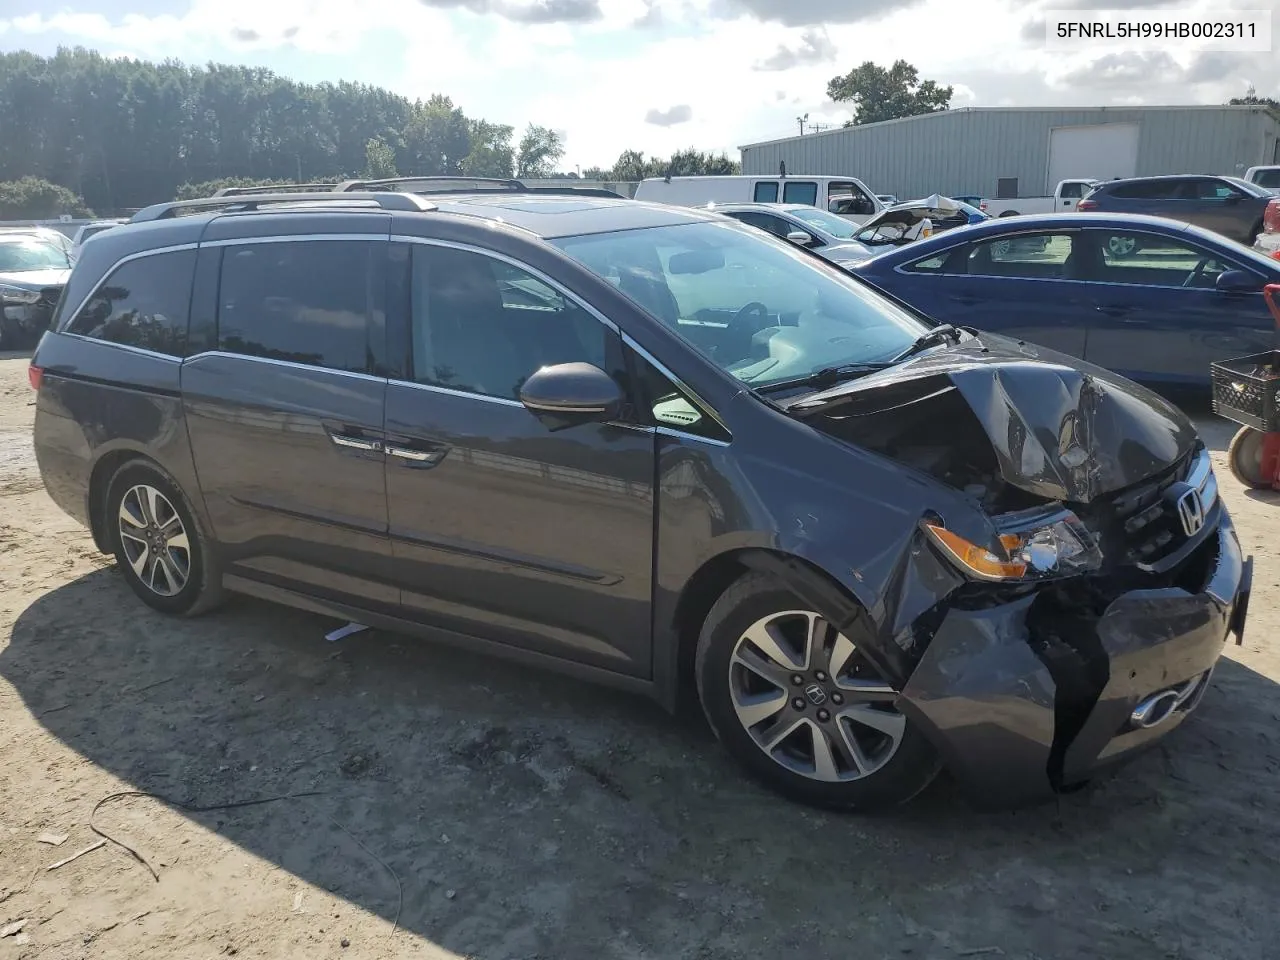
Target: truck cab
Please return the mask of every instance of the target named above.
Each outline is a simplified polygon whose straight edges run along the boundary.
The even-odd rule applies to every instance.
[[[1074,212],[1080,201],[1102,182],[1094,179],[1065,179],[1058,183],[1052,197],[1030,197],[1011,199],[987,199],[982,206],[983,211],[994,217],[1002,217],[1036,213],[1065,212]]]

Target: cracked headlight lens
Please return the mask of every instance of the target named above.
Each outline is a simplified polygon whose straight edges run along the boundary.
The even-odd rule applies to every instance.
[[[1028,517],[1025,513],[996,519],[998,533],[994,541],[986,545],[976,544],[945,528],[941,522],[925,521],[924,528],[953,563],[969,576],[988,581],[1030,580],[1065,576],[1096,570],[1102,561],[1094,539],[1071,511],[1059,511],[1049,516]]]

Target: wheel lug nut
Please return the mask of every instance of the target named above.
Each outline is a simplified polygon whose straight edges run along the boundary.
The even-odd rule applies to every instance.
[[[831,696],[832,702],[836,704],[842,704],[844,699],[842,694],[838,692],[833,692]]]
[[[828,711],[824,709],[820,709],[817,714],[819,721],[825,722],[830,719],[830,715]]]
[[[817,671],[815,675],[816,679],[820,682],[824,682],[828,679],[825,673],[821,671]]]
[[[798,697],[793,700],[793,707],[797,710],[803,710],[805,705],[805,701],[801,698]]]
[[[800,674],[796,674],[792,676],[791,681],[793,685],[798,686],[803,683],[803,678]]]

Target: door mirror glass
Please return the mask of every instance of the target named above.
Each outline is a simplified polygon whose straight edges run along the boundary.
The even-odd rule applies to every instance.
[[[813,237],[805,231],[797,230],[791,230],[786,234],[786,239],[795,244],[808,247],[813,241]]]
[[[526,379],[520,390],[519,400],[552,431],[587,423],[614,420],[620,415],[623,402],[623,393],[614,379],[597,366],[583,362],[569,362],[542,367]]]
[[[1252,292],[1258,289],[1258,281],[1248,272],[1241,270],[1227,270],[1218,275],[1215,285],[1218,290],[1224,292]]]

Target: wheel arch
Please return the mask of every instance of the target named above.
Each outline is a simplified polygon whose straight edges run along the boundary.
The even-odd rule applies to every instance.
[[[133,461],[145,462],[169,478],[169,473],[160,463],[143,451],[132,448],[118,448],[102,454],[93,465],[90,475],[88,489],[88,512],[92,537],[100,553],[109,554],[115,550],[110,541],[110,533],[106,518],[107,497],[112,479],[124,465]]]
[[[875,601],[851,584],[843,583],[812,560],[797,554],[764,547],[746,547],[727,551],[707,559],[687,581],[675,604],[673,622],[675,652],[672,691],[662,698],[671,709],[686,702],[693,690],[695,652],[703,624],[717,600],[738,578],[751,571],[768,573],[843,631],[858,628],[875,633],[875,625],[870,612]],[[892,658],[881,657],[871,652],[879,669],[895,682],[905,681]]]

